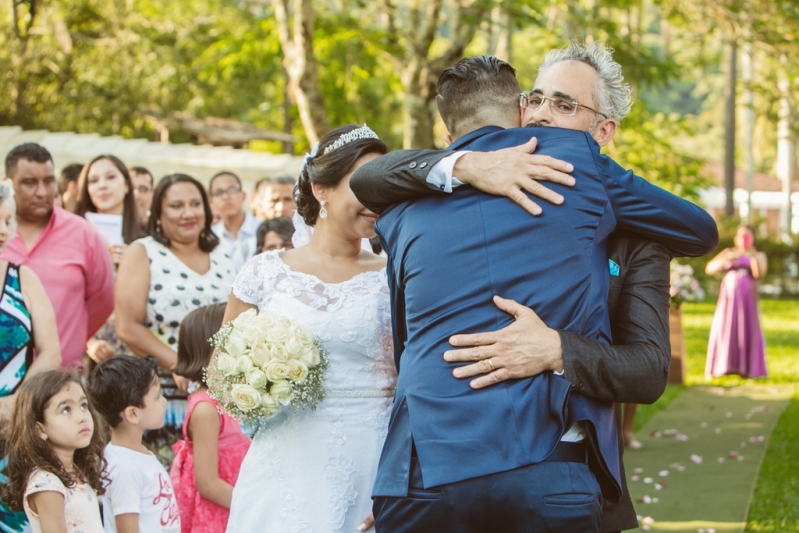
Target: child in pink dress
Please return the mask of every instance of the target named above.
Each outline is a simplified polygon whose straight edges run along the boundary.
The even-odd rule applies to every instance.
[[[250,445],[250,440],[241,430],[238,422],[222,412],[216,402],[208,394],[205,386],[201,385],[199,389],[188,396],[188,406],[183,431],[184,440],[174,444],[175,459],[171,467],[170,475],[176,495],[181,518],[181,533],[217,533],[225,531],[228,519],[233,487],[237,479],[242,462]],[[173,373],[186,377],[196,383],[202,383],[203,370],[209,363],[213,349],[207,340],[220,329],[226,303],[220,303],[198,308],[188,314],[181,323],[178,350],[178,361]]]

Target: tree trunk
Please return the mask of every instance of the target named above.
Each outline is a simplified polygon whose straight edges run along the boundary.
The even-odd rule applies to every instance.
[[[323,99],[316,75],[317,65],[313,51],[313,12],[310,0],[274,0],[273,3],[280,41],[284,56],[284,66],[288,75],[288,91],[298,108],[298,112],[307,138],[311,145],[329,130],[329,125]],[[294,19],[289,21],[290,16]]]
[[[433,129],[435,121],[435,82],[428,79],[429,71],[429,66],[425,60],[412,60],[410,64],[406,66],[401,78],[405,94],[403,109],[403,149],[418,148],[435,148]]]
[[[725,122],[725,147],[724,170],[724,180],[726,201],[725,206],[725,215],[734,216],[734,200],[733,195],[734,191],[735,155],[736,111],[735,103],[737,72],[737,44],[734,38],[731,38],[728,44],[727,56],[726,89]]]
[[[780,230],[783,235],[790,235],[792,231],[792,206],[790,197],[796,169],[796,147],[797,139],[791,127],[791,123],[794,118],[791,105],[790,82],[788,76],[788,60],[784,54],[781,58],[781,72],[778,85],[781,95],[779,111],[778,134],[778,148],[776,173],[782,184],[782,193],[783,197],[780,220]]]
[[[745,219],[747,223],[751,223],[753,219],[751,195],[752,197],[754,168],[754,158],[753,151],[755,118],[754,105],[754,93],[752,88],[752,84],[754,75],[753,59],[753,47],[750,41],[743,46],[742,65],[742,73],[744,85],[744,135],[745,171],[746,175],[747,197],[747,206]]]

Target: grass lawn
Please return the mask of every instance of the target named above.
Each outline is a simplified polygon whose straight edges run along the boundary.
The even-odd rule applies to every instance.
[[[761,300],[761,318],[766,340],[766,359],[769,377],[757,380],[748,380],[735,375],[706,379],[704,373],[708,337],[715,303],[687,303],[683,305],[683,325],[687,358],[686,385],[708,385],[729,387],[749,383],[765,384],[772,383],[788,383],[799,384],[799,301],[781,300]],[[747,523],[746,532],[780,532],[799,531],[799,388],[783,414],[771,438],[757,483]],[[637,430],[654,414],[664,409],[685,387],[669,384],[661,399],[651,406],[640,406],[634,423]]]

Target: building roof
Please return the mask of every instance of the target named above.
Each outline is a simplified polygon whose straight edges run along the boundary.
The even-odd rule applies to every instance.
[[[753,191],[774,192],[782,192],[782,183],[780,179],[761,172],[755,172],[753,175]],[[717,162],[708,162],[705,167],[705,173],[711,179],[720,187],[724,188],[724,164]],[[734,177],[736,189],[747,190],[746,175],[745,170],[736,168]],[[792,183],[792,192],[799,192],[799,173]]]
[[[157,181],[161,176],[174,172],[186,173],[204,182],[219,171],[226,170],[236,173],[242,180],[251,182],[265,176],[275,176],[281,174],[297,176],[303,157],[289,155],[254,152],[247,149],[235,149],[230,147],[208,146],[151,142],[145,139],[125,139],[118,136],[103,137],[97,134],[80,134],[72,132],[52,132],[44,130],[24,130],[17,126],[0,127],[0,153],[4,157],[13,147],[26,142],[35,142],[47,148],[53,157],[56,171],[71,163],[86,163],[98,155],[112,154],[118,157],[128,166],[142,166],[148,168]]]

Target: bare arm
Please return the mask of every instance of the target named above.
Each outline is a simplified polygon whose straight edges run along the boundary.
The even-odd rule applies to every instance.
[[[756,251],[751,258],[751,267],[753,276],[755,279],[759,279],[765,276],[767,272],[767,257],[765,253]]]
[[[732,260],[733,256],[732,249],[726,248],[709,261],[705,269],[706,274],[710,275],[714,275],[724,270],[726,265]]]
[[[196,404],[189,421],[189,434],[193,443],[194,457],[194,471],[197,489],[201,496],[223,507],[230,508],[233,487],[219,477],[218,466],[218,445],[220,426],[219,414],[212,403],[204,401]]]
[[[32,270],[26,266],[22,266],[19,271],[21,288],[25,304],[31,315],[33,339],[36,355],[23,380],[27,380],[38,373],[59,368],[61,363],[60,345],[53,308],[39,279]],[[10,429],[10,423],[16,398],[16,393],[0,398],[0,438],[4,438]]]
[[[100,236],[92,232],[88,246],[89,255],[88,259],[92,269],[87,276],[87,283],[85,297],[85,304],[88,311],[88,328],[86,334],[87,340],[93,336],[106,321],[114,309],[114,288],[113,267],[105,244]]]
[[[223,319],[223,325],[233,320],[246,311],[250,309],[257,309],[257,306],[243,302],[231,292],[228,301]]]
[[[28,503],[33,511],[39,515],[41,529],[42,533],[68,533],[65,515],[65,498],[61,493],[54,491],[43,491],[27,495]]]
[[[149,269],[149,260],[144,246],[138,243],[133,243],[127,250],[118,269],[115,296],[115,316],[117,333],[119,337],[133,353],[139,356],[154,355],[158,361],[159,365],[167,369],[172,369],[177,361],[177,353],[159,340],[146,326],[146,308],[150,282]]]
[[[59,368],[61,363],[60,343],[57,331],[55,314],[49,299],[39,279],[33,271],[26,266],[21,266],[20,271],[20,277],[21,287],[25,302],[31,314],[32,326],[36,356],[24,379],[27,379],[40,372]]]
[[[127,513],[125,514],[116,515],[115,518],[117,533],[139,533],[139,513]]]

